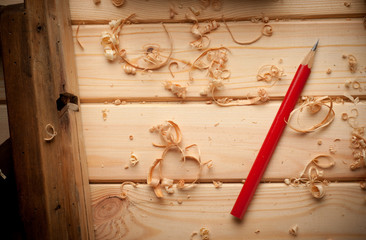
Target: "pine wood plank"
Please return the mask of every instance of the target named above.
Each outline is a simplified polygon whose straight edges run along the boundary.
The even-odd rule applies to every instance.
[[[2,104],[0,104],[0,144],[2,143],[10,137],[9,133],[8,120],[7,113],[7,109],[6,105]]]
[[[134,1],[126,1],[122,7],[117,8],[109,1],[102,1],[96,6],[93,1],[85,0],[70,0],[71,19],[75,22],[83,22],[98,23],[105,22],[114,18],[125,17],[133,12],[137,14],[137,21],[143,22],[180,21],[185,20],[185,13],[189,12],[189,7],[194,7],[202,12],[198,18],[203,20],[212,19],[219,19],[224,15],[227,19],[247,20],[253,17],[265,15],[271,18],[298,18],[302,19],[307,18],[351,17],[358,17],[363,16],[366,12],[366,5],[364,1],[360,0],[347,1],[352,5],[346,8],[342,0],[331,1],[321,0],[302,1],[298,0],[294,1],[289,0],[277,1],[270,1],[262,2],[245,0],[245,1],[222,0],[222,10],[216,11],[210,6],[205,10],[201,10],[199,1],[192,0],[172,1],[169,3],[163,0],[155,1],[146,1],[142,0]],[[175,9],[178,14],[174,19],[170,19],[169,8],[171,4],[175,5]],[[180,3],[182,8],[179,8]]]
[[[183,136],[182,147],[196,143],[200,147],[202,161],[213,160],[214,168],[209,171],[205,168],[201,177],[201,181],[210,181],[216,179],[239,182],[246,177],[276,113],[279,107],[280,101],[275,101],[268,104],[255,106],[223,108],[215,105],[208,105],[200,103],[188,103],[184,104],[168,103],[141,104],[137,103],[117,106],[100,104],[82,104],[82,111],[83,126],[88,164],[90,182],[119,182],[123,180],[145,181],[149,168],[154,160],[162,155],[162,149],[151,146],[152,142],[159,143],[159,136],[148,131],[152,126],[163,123],[167,120],[173,120],[180,126]],[[286,128],[264,176],[265,181],[281,181],[285,178],[296,177],[303,169],[308,161],[319,154],[329,154],[329,146],[333,145],[337,152],[334,156],[336,163],[336,167],[325,171],[325,177],[334,180],[352,180],[366,177],[366,168],[355,171],[349,171],[349,165],[352,161],[349,143],[351,128],[340,118],[343,112],[350,112],[353,107],[350,103],[335,105],[336,119],[329,127],[313,133],[303,135]],[[179,162],[180,157],[173,152],[165,162],[164,176],[177,179],[184,178],[193,179],[196,175],[197,167],[192,163],[186,162],[186,168],[182,168]],[[361,123],[366,122],[366,105],[365,101],[357,106],[360,115],[358,121]],[[128,165],[131,152],[135,153],[140,161],[137,165],[126,170],[124,166]],[[105,108],[108,112],[106,121],[103,121],[102,112]],[[305,118],[314,119],[304,114],[304,123],[308,123]],[[320,147],[317,143],[320,138],[323,143]],[[134,138],[131,142],[129,138],[131,134]],[[341,141],[334,142],[337,137]]]
[[[244,97],[248,94],[256,94],[258,87],[266,88],[272,98],[279,98],[283,97],[301,60],[312,46],[316,39],[320,38],[320,44],[312,72],[303,93],[307,95],[342,95],[347,90],[344,85],[345,80],[357,80],[361,83],[362,92],[351,88],[349,92],[354,95],[365,96],[366,72],[364,68],[366,60],[366,32],[362,24],[362,19],[353,19],[352,21],[340,20],[326,20],[279,22],[272,22],[274,33],[272,37],[264,37],[254,44],[247,46],[241,46],[233,43],[226,29],[222,25],[217,31],[210,33],[211,47],[227,46],[233,54],[229,55],[228,68],[231,72],[230,81],[226,83],[224,89],[217,93],[222,96]],[[170,92],[164,89],[163,85],[164,81],[169,80],[184,85],[188,83],[188,75],[189,67],[182,63],[178,73],[174,65],[172,69],[175,73],[175,79],[171,76],[167,66],[153,73],[143,73],[139,72],[134,76],[125,74],[122,69],[122,64],[117,61],[111,63],[105,59],[100,41],[100,33],[109,28],[105,25],[80,25],[79,38],[85,49],[83,52],[75,42],[76,59],[81,98],[83,102],[102,102],[119,98],[138,101],[142,99],[154,101],[171,100],[178,100]],[[120,45],[127,49],[128,57],[133,58],[141,55],[144,45],[154,43],[161,46],[163,54],[167,54],[168,41],[160,24],[138,24],[124,27]],[[198,51],[191,49],[189,42],[193,40],[190,30],[190,24],[167,24],[167,28],[171,33],[174,42],[173,59],[192,61],[199,55]],[[272,88],[268,88],[270,84],[256,81],[256,76],[259,68],[266,64],[274,64],[282,67],[287,75]],[[229,23],[238,39],[251,39],[258,34],[260,25],[246,22]],[[201,99],[199,93],[208,83],[208,79],[204,72],[194,71],[195,81],[188,86],[187,99]],[[353,54],[358,60],[358,71],[353,74],[348,70],[348,61],[341,58],[343,54]],[[332,69],[332,74],[325,74],[328,68]],[[278,63],[281,58],[283,63]],[[74,36],[76,30],[74,25]]]
[[[215,189],[212,184],[200,184],[188,191],[178,191],[162,200],[158,200],[149,186],[141,184],[135,188],[125,185],[128,197],[125,201],[111,197],[120,195],[119,185],[104,185],[92,184],[91,187],[96,239],[190,239],[192,232],[199,232],[200,227],[207,227],[210,231],[210,239],[294,239],[287,231],[296,223],[299,227],[297,239],[366,239],[366,230],[364,222],[366,213],[365,202],[365,191],[361,190],[358,183],[333,183],[326,187],[326,196],[319,201],[313,198],[307,189],[300,187],[296,188],[280,184],[260,184],[246,215],[242,222],[235,221],[229,213],[240,190],[242,184],[224,184],[221,189]],[[177,200],[182,200],[182,204],[178,204]],[[254,233],[257,229],[260,233]],[[189,200],[186,195],[190,195]]]
[[[1,30],[2,58],[4,62],[4,75],[6,83],[7,101],[15,172],[20,213],[27,238],[32,239],[94,239],[91,224],[87,176],[82,168],[86,163],[81,144],[82,134],[80,126],[80,113],[64,108],[62,112],[57,110],[56,101],[62,93],[71,93],[78,94],[69,12],[68,1],[35,1],[29,0],[25,6],[21,5],[5,7],[1,15]],[[48,136],[45,131],[46,124],[52,124],[57,132],[56,136],[50,143],[43,139]]]

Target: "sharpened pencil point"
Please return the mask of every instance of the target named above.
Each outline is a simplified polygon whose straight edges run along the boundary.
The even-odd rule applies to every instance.
[[[314,51],[316,50],[319,42],[319,38],[311,50]]]

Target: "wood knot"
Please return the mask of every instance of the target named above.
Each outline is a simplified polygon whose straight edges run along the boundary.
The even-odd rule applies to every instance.
[[[117,218],[126,207],[127,203],[127,200],[123,200],[117,197],[109,197],[99,202],[95,205],[93,207],[93,214],[94,224],[100,224],[104,222],[109,221],[115,218]]]
[[[37,32],[41,32],[41,31],[43,28],[40,23],[38,23],[36,28]]]

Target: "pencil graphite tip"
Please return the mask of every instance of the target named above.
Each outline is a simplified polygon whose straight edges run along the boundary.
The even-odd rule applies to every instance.
[[[311,50],[314,51],[316,50],[319,42],[319,38]]]

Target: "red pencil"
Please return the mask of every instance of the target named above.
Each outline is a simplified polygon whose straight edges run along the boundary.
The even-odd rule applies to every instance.
[[[274,120],[252,167],[231,212],[232,215],[241,219],[244,215],[247,209],[259,183],[263,175],[271,157],[286,125],[286,122],[291,112],[296,104],[304,86],[310,74],[319,39],[301,63],[286,94]]]

